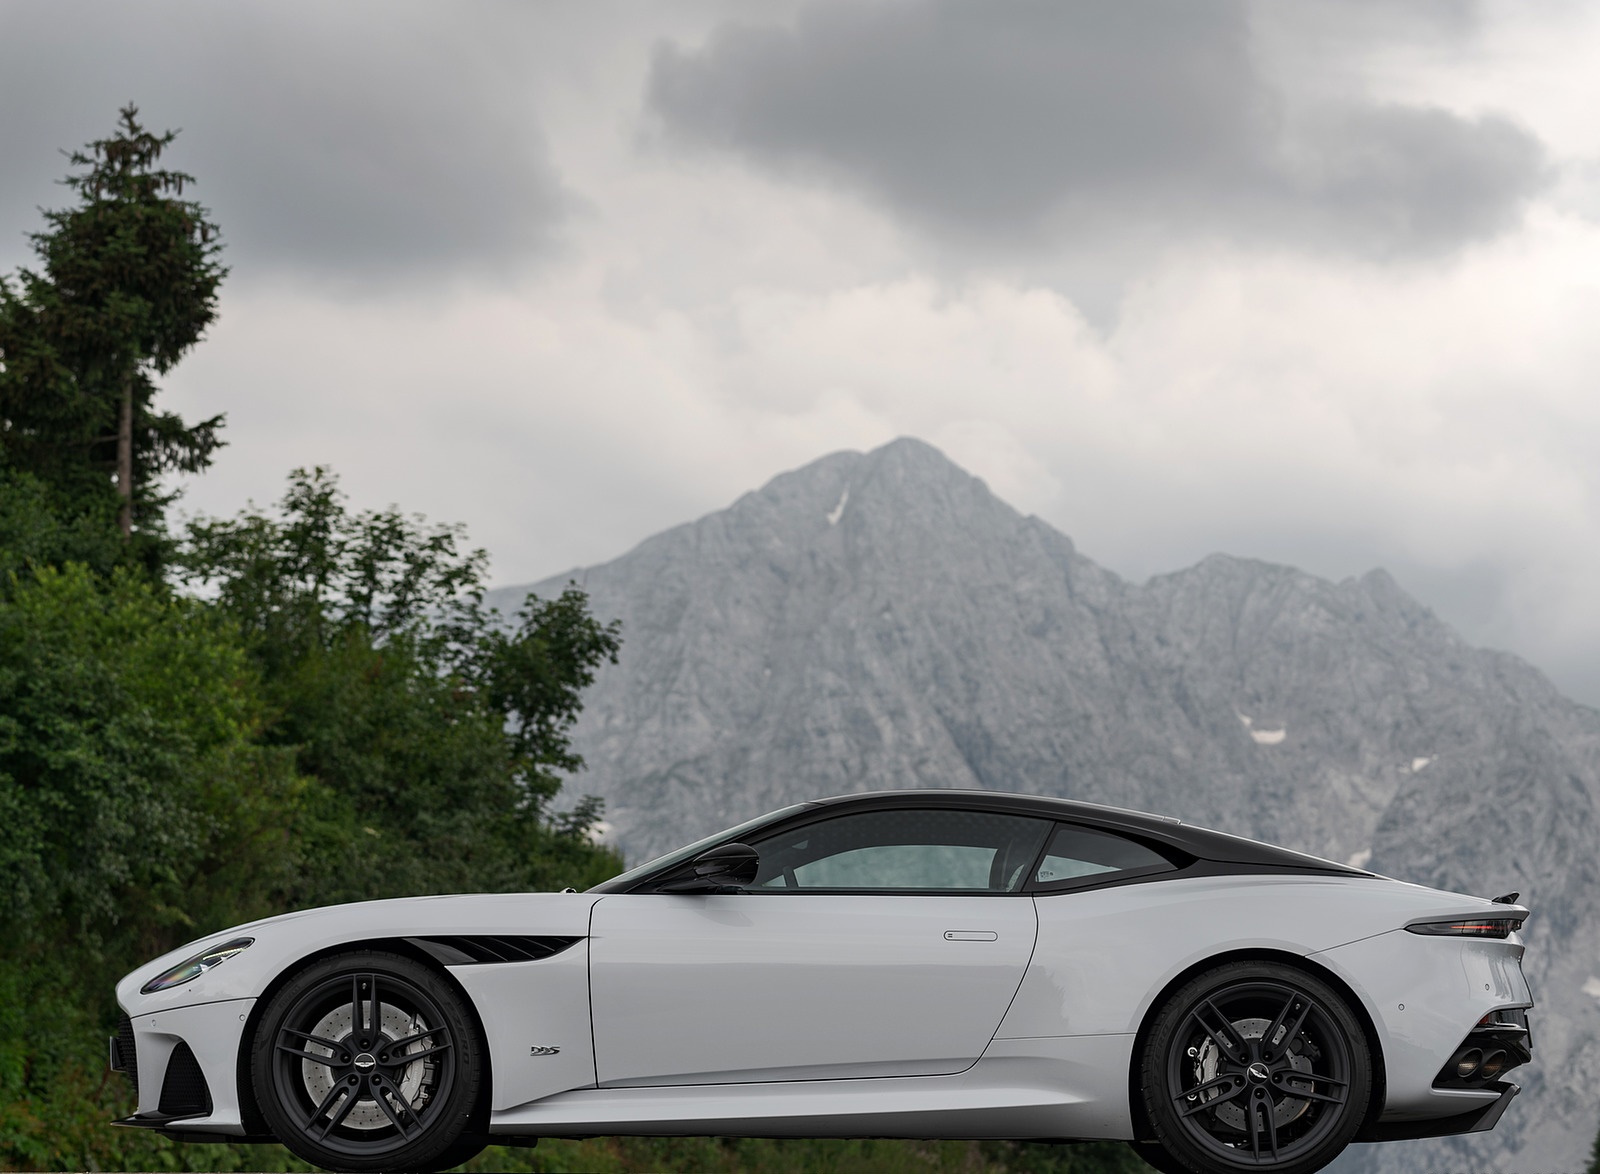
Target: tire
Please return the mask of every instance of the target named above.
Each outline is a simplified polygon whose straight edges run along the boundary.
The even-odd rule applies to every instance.
[[[1144,1109],[1161,1151],[1177,1167],[1198,1174],[1233,1174],[1238,1171],[1270,1171],[1274,1174],[1310,1174],[1331,1162],[1348,1144],[1366,1116],[1372,1088],[1372,1063],[1364,1032],[1345,1000],[1324,981],[1289,964],[1250,961],[1224,964],[1198,976],[1179,989],[1157,1014],[1141,1057],[1140,1080]]]
[[[332,1171],[443,1170],[468,1160],[484,1140],[468,1131],[483,1081],[484,1049],[476,1023],[459,992],[437,972],[407,956],[363,949],[313,961],[273,996],[262,1016],[252,1043],[251,1072],[256,1101],[276,1137],[299,1158]]]

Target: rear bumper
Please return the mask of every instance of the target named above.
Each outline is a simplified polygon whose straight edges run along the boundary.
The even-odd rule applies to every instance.
[[[1498,1078],[1480,1083],[1447,1081],[1442,1066],[1453,1059],[1485,1017],[1509,1009],[1530,1008],[1533,1002],[1521,969],[1522,942],[1514,936],[1507,940],[1425,937],[1396,930],[1309,956],[1344,979],[1361,999],[1377,1034],[1385,1075],[1384,1125],[1425,1127],[1434,1122],[1461,1122],[1493,1108],[1501,1099],[1506,1083]]]
[[[1364,1127],[1354,1140],[1361,1142],[1373,1142],[1409,1140],[1449,1136],[1492,1130],[1520,1089],[1515,1083],[1503,1081],[1493,1085],[1499,1092],[1497,1099],[1487,1105],[1469,1112],[1449,1117],[1418,1121],[1374,1122]]]

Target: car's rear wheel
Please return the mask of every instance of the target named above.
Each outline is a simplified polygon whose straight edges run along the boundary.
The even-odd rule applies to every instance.
[[[438,973],[411,958],[383,951],[354,951],[314,961],[277,992],[262,1015],[252,1045],[252,1081],[258,1104],[277,1138],[301,1159],[332,1170],[356,1171],[445,1169],[471,1158],[475,1139],[468,1133],[482,1080],[483,1048],[475,1021],[455,988]]]
[[[1141,1080],[1145,1112],[1162,1151],[1177,1165],[1198,1174],[1226,1174],[1246,1170],[1291,1174],[1309,1174],[1331,1162],[1351,1140],[1365,1116],[1371,1091],[1371,1060],[1364,1033],[1344,999],[1318,977],[1283,963],[1246,961],[1225,964],[1198,976],[1177,991],[1157,1015],[1142,1055]]]

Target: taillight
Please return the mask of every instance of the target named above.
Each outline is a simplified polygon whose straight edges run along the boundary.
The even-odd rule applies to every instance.
[[[1523,918],[1477,918],[1427,922],[1412,924],[1405,927],[1408,932],[1430,936],[1450,936],[1483,937],[1503,939],[1522,927]]]

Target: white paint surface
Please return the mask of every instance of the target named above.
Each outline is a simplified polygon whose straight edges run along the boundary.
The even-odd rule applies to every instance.
[[[726,1082],[929,1075],[961,1071],[975,1062],[996,1032],[1032,954],[1036,925],[1033,904],[1027,897],[858,895],[757,893],[730,895],[605,895],[594,909],[591,961],[597,1074],[601,1085]],[[949,931],[994,931],[994,941],[950,941],[944,935]]]

